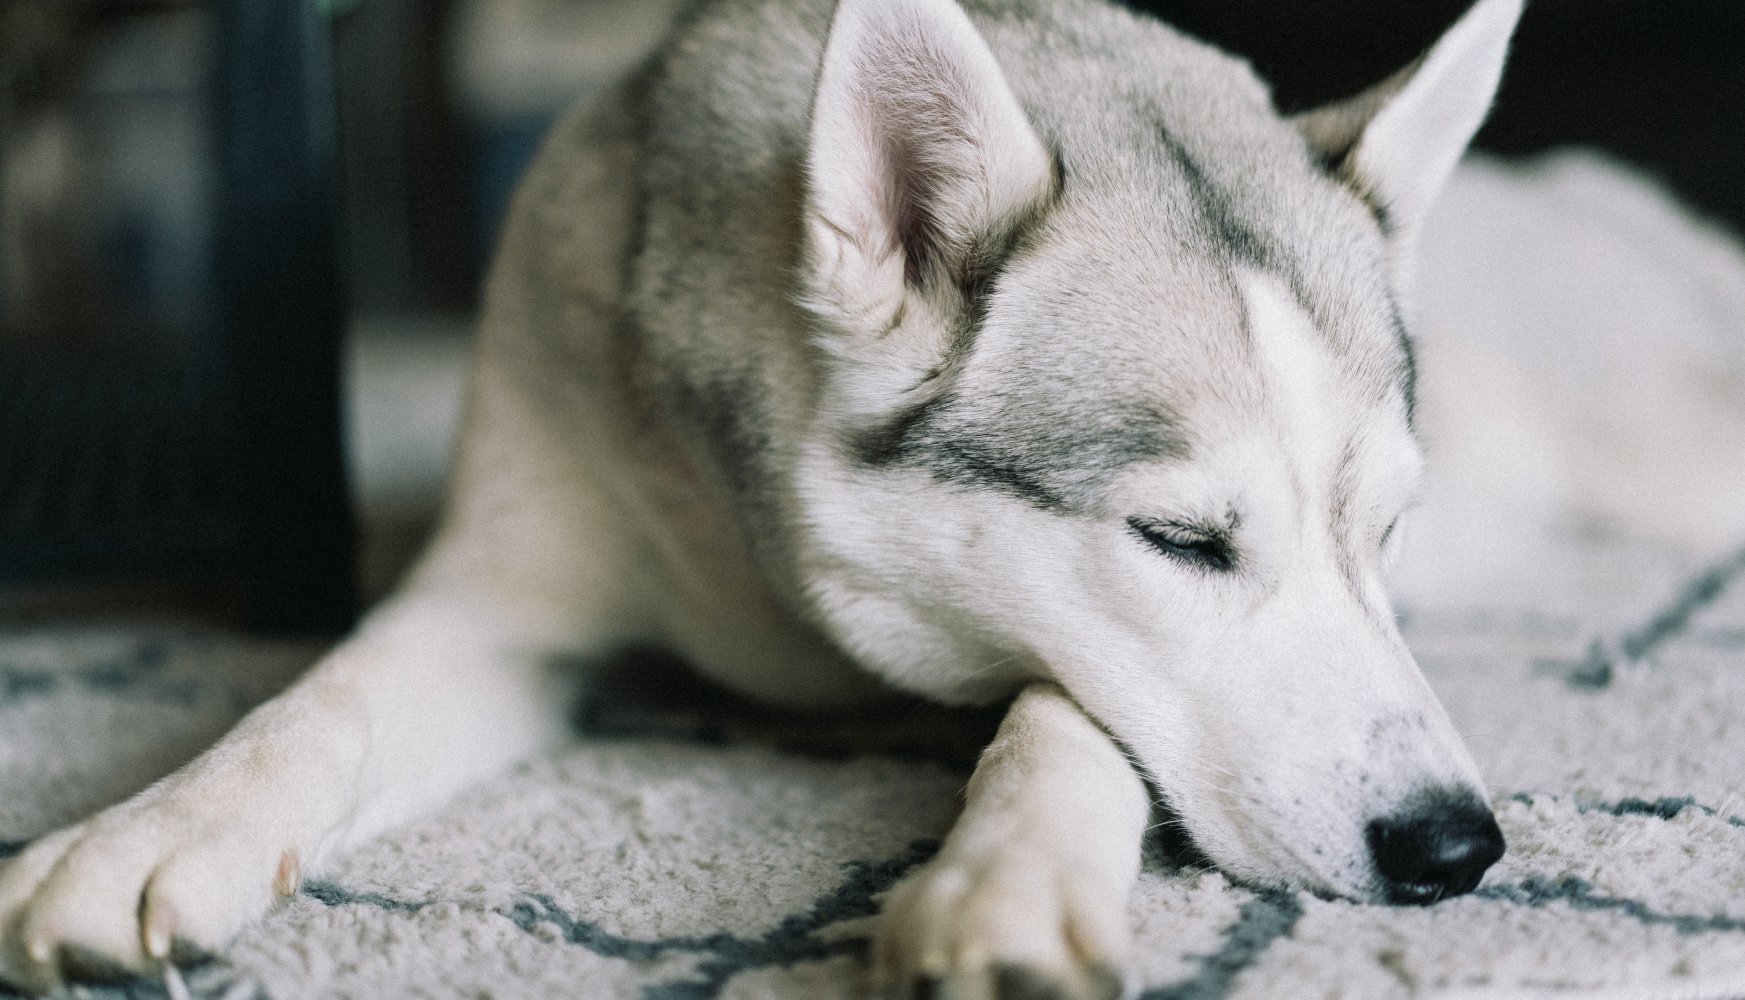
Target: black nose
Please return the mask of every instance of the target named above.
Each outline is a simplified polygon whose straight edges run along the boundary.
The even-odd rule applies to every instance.
[[[1471,792],[1450,789],[1418,794],[1393,815],[1369,823],[1367,839],[1375,867],[1384,880],[1388,903],[1422,905],[1471,891],[1478,885],[1485,871],[1505,854],[1504,838],[1490,810]]]

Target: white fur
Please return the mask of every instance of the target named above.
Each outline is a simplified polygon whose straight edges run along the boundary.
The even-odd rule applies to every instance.
[[[1353,100],[1303,116],[1302,123],[1312,139],[1342,148],[1350,144],[1342,169],[1386,211],[1393,232],[1395,280],[1398,288],[1410,292],[1416,238],[1450,175],[1488,113],[1501,79],[1509,41],[1522,10],[1523,0],[1479,0],[1420,61],[1391,80]]]
[[[1420,226],[1488,112],[1499,85],[1509,40],[1522,9],[1522,0],[1481,0],[1435,45],[1397,94],[1384,104],[1364,130],[1353,155],[1355,173],[1376,185],[1392,213],[1413,228]]]
[[[1591,612],[1591,579],[1585,562],[1537,559],[1538,538],[1583,537],[1596,547],[1635,537],[1653,539],[1653,558],[1697,566],[1745,535],[1745,335],[1729,318],[1745,314],[1745,254],[1733,238],[1696,220],[1663,190],[1628,168],[1584,152],[1567,152],[1529,163],[1469,162],[1454,179],[1447,205],[1432,216],[1423,236],[1419,344],[1423,373],[1420,415],[1434,484],[1395,585],[1411,609],[1526,600],[1571,616]]]
[[[966,792],[966,807],[935,861],[894,889],[884,908],[885,928],[873,957],[873,982],[883,992],[922,979],[939,979],[947,996],[997,996],[1001,976],[1020,968],[1075,995],[1093,995],[1104,982],[1119,982],[1129,948],[1125,899],[1138,868],[1140,839],[1149,813],[1146,791],[1126,759],[1057,686],[1036,684],[1019,696],[980,762]]]
[[[1260,378],[1261,409],[1209,392],[1192,415],[1193,453],[1123,466],[1099,508],[1068,517],[908,466],[874,468],[847,455],[843,430],[913,400],[918,381],[944,363],[946,316],[962,293],[937,268],[1050,193],[1049,159],[981,34],[950,0],[844,0],[824,55],[808,138],[799,275],[780,241],[747,281],[747,256],[722,251],[702,302],[679,293],[637,303],[652,330],[633,369],[621,358],[627,248],[635,225],[640,122],[616,105],[560,129],[520,196],[494,271],[444,529],[403,589],[292,689],[252,714],[214,749],[139,797],[37,842],[0,872],[0,977],[35,991],[54,987],[74,949],[132,968],[149,966],[175,936],[212,948],[336,852],[559,738],[564,701],[552,662],[630,640],[662,642],[738,690],[787,705],[854,704],[898,686],[945,701],[986,701],[1026,689],[972,783],[965,817],[935,866],[895,897],[878,946],[882,970],[901,982],[932,973],[985,992],[993,967],[1013,960],[1073,996],[1102,989],[1091,968],[1123,961],[1122,909],[1144,820],[1143,771],[1191,821],[1200,843],[1234,875],[1374,899],[1362,824],[1422,784],[1478,785],[1471,761],[1401,642],[1380,589],[1382,531],[1410,498],[1417,465],[1398,399],[1377,397],[1373,373],[1341,367],[1317,341],[1327,334],[1271,279],[1240,278],[1259,360],[1230,356],[1231,374]],[[1483,112],[1515,4],[1484,0],[1372,123],[1356,160],[1414,210],[1427,200]],[[695,367],[752,378],[734,417],[764,412],[771,490],[734,493],[716,462],[728,442],[699,439],[657,388]],[[1218,577],[1180,564],[1137,540],[1126,517],[1221,518],[1234,511],[1245,573]],[[1187,125],[1208,108],[1270,116],[1243,70],[1115,11],[1079,7],[1113,38],[1144,29],[1215,80],[1222,105],[1178,100]],[[893,138],[928,163],[928,260],[910,261],[891,214]],[[774,4],[753,9],[757,30],[809,43],[807,23]],[[990,319],[975,350],[1010,349],[1025,330],[1013,308]],[[1302,155],[1290,129],[1266,117],[1243,139]],[[1326,206],[1331,189],[1300,165],[1277,173]],[[1135,371],[1146,361],[1157,310],[1136,309]],[[1329,508],[1343,474],[1355,499],[1341,520]],[[738,103],[760,113],[778,96],[749,90]],[[1066,257],[1088,258],[1105,245],[1083,235]],[[754,220],[787,239],[793,215]],[[1002,387],[968,383],[960,391],[996,397]],[[1177,262],[1127,253],[1132,267]]]
[[[806,218],[806,301],[826,329],[821,345],[842,359],[836,395],[859,420],[916,386],[948,346],[939,339],[959,301],[947,272],[981,238],[1045,197],[1052,181],[1049,158],[1005,81],[998,64],[961,9],[943,0],[904,0],[876,3],[848,1],[836,8],[814,103],[807,173],[810,188]],[[905,215],[925,218],[905,234]],[[926,245],[905,245],[905,236]]]
[[[1294,473],[1304,489],[1325,490],[1330,485],[1343,441],[1342,429],[1335,424],[1337,383],[1334,360],[1311,321],[1293,301],[1277,279],[1250,271],[1240,276],[1251,329],[1256,341],[1257,355],[1263,366],[1281,447],[1293,457]]]
[[[1361,896],[1373,891],[1360,837],[1348,833],[1413,786],[1441,782],[1478,786],[1476,769],[1400,641],[1382,590],[1382,533],[1415,497],[1421,461],[1399,411],[1392,427],[1373,425],[1311,323],[1275,280],[1252,275],[1247,281],[1249,312],[1275,404],[1269,421],[1208,444],[1209,460],[1137,469],[1117,495],[1121,510],[1190,518],[1241,508],[1244,550],[1261,572],[1254,586],[1205,579],[1137,546],[1119,521],[1089,531],[1040,512],[972,494],[950,504],[919,506],[909,500],[925,483],[858,471],[821,446],[806,469],[808,511],[818,528],[813,584],[819,603],[861,660],[896,684],[941,700],[976,700],[1031,679],[1056,680],[1123,739],[1171,801],[1203,818],[1195,836],[1215,847],[1226,867],[1262,880],[1285,868],[1329,891]],[[1332,476],[1347,444],[1356,463],[1361,521],[1337,537],[1328,518]],[[1269,815],[1265,828],[1296,831],[1302,841],[1343,847],[1310,859],[1295,842],[1259,835],[1256,813]],[[1365,748],[1352,741],[1375,726],[1410,726],[1409,737]],[[1342,545],[1364,567],[1358,595],[1334,570]],[[1303,699],[1321,706],[1312,722],[1289,713]],[[971,670],[932,670],[941,650]]]

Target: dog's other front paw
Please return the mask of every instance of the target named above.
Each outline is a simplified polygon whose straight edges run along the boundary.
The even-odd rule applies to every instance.
[[[1112,1000],[1123,995],[1125,959],[1129,936],[1125,895],[1095,891],[1043,852],[1009,844],[980,851],[960,851],[941,857],[895,888],[885,904],[874,948],[871,986],[877,996],[906,1000]]]
[[[215,950],[280,897],[294,892],[299,878],[297,855],[241,817],[181,795],[147,795],[40,839],[11,861],[0,863],[0,982],[31,993],[48,993],[66,982],[122,981],[169,962]]]

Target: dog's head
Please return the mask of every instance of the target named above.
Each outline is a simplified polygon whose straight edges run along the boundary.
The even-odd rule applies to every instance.
[[[1069,25],[985,21],[986,38],[951,0],[842,1],[826,47],[811,124],[801,302],[816,320],[824,385],[818,434],[803,476],[814,604],[838,639],[892,682],[942,699],[992,698],[1033,677],[1056,680],[1131,753],[1207,854],[1231,874],[1261,883],[1288,882],[1355,898],[1422,901],[1469,890],[1503,850],[1473,763],[1402,641],[1382,581],[1421,477],[1404,288],[1415,230],[1489,107],[1520,0],[1482,0],[1421,61],[1371,93],[1288,121],[1242,64],[1122,12],[1067,5]]]

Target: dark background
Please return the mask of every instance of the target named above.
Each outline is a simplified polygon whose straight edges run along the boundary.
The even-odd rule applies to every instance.
[[[1745,233],[1745,4],[1731,0],[1531,0],[1522,22],[1498,103],[1476,144],[1480,149],[1517,156],[1575,144],[1599,146],[1660,176],[1686,198]],[[446,4],[376,4],[359,8],[339,34],[348,162],[355,198],[354,244],[370,248],[371,272],[357,275],[354,292],[365,306],[470,306],[481,252],[455,191],[481,190],[480,166],[504,173],[477,144],[480,123],[467,121],[441,85],[440,46]],[[1422,53],[1469,5],[1459,0],[1323,0],[1309,4],[1263,0],[1129,0],[1128,6],[1149,12],[1190,33],[1249,59],[1273,87],[1280,110],[1290,113],[1350,95],[1384,79]],[[426,45],[383,48],[391,38],[425,39]],[[484,178],[486,192],[505,177]]]
[[[0,618],[34,604],[17,595],[118,583],[186,594],[190,602],[260,628],[333,630],[354,614],[354,519],[348,503],[339,404],[345,333],[360,315],[416,329],[405,318],[469,313],[502,203],[545,124],[577,96],[561,86],[506,113],[457,86],[454,62],[467,0],[0,0]],[[1734,0],[1538,0],[1529,6],[1482,150],[1519,155],[1570,145],[1597,145],[1645,168],[1735,231],[1745,231],[1745,4]],[[1352,94],[1386,77],[1421,53],[1467,6],[1459,0],[1324,0],[1312,4],[1248,0],[1133,0],[1184,30],[1251,59],[1287,113]],[[571,12],[570,29],[621,0],[515,0]]]
[[[1745,4],[1721,0],[1529,0],[1493,116],[1476,141],[1478,148],[1504,154],[1526,154],[1569,145],[1600,146],[1661,176],[1688,200],[1727,220],[1736,232],[1745,231]],[[1380,80],[1421,53],[1468,5],[1457,0],[1414,0],[1393,3],[1351,0],[1310,3],[1267,3],[1256,0],[1155,0],[1136,4],[1200,37],[1248,57],[1273,87],[1281,111],[1296,111],[1354,92]]]

